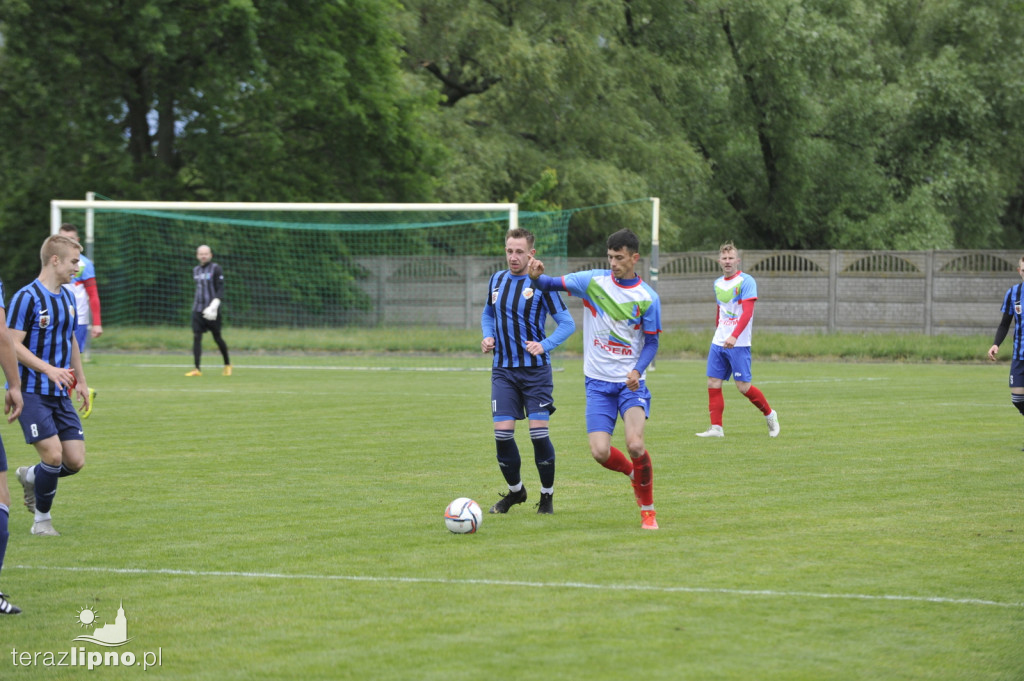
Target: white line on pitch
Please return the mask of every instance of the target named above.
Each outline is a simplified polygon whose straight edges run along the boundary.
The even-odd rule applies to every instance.
[[[236,365],[232,365],[236,372],[255,369],[262,370],[299,370],[332,371],[380,372],[401,371],[445,372],[490,372],[491,366],[475,367],[429,367],[415,366],[405,367],[383,366],[376,367],[370,366],[305,365]],[[188,368],[192,365],[178,364],[108,364],[107,366],[124,366],[134,368],[164,368],[175,369]],[[565,370],[557,367],[552,370],[557,372]]]
[[[512,580],[465,579],[413,577],[398,577],[355,575],[322,575],[228,571],[87,567],[35,566],[16,565],[7,569],[44,570],[114,574],[162,575],[190,577],[238,577],[252,579],[339,581],[424,584],[474,585],[510,587],[577,589],[605,591],[628,591],[666,593],[684,593],[793,598],[912,602],[963,605],[991,606],[1009,608],[1024,608],[1024,603],[994,601],[985,599],[924,596],[852,594],[700,587],[669,587],[646,585],[616,584],[600,584],[577,582],[536,582]]]

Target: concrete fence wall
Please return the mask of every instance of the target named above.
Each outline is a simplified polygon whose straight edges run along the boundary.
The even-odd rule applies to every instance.
[[[999,322],[1002,298],[1008,288],[1021,280],[1016,270],[1021,251],[746,251],[741,252],[741,269],[757,278],[759,296],[755,316],[757,330],[792,333],[831,332],[897,332],[935,334],[989,334]],[[435,325],[477,328],[490,274],[505,267],[503,258],[466,257],[444,259],[412,257],[366,257],[359,261],[369,275],[358,283],[373,302],[375,322],[384,325]],[[711,283],[720,273],[715,252],[660,253],[658,273],[653,276],[648,258],[642,258],[638,272],[656,288],[662,300],[662,321],[665,329],[708,329],[713,323],[716,311]],[[548,273],[553,274],[607,267],[604,259],[570,258],[566,260],[544,260]],[[578,324],[581,320],[580,306],[569,303]]]

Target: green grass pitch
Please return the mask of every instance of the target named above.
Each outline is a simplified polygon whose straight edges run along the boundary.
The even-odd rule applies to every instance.
[[[81,475],[61,481],[53,515],[59,538],[33,537],[13,469],[37,460],[15,424],[3,428],[12,486],[11,538],[0,586],[25,612],[0,619],[0,678],[434,680],[518,678],[545,680],[1021,680],[1024,666],[1024,428],[1007,395],[1005,365],[962,365],[755,361],[755,381],[781,416],[782,435],[770,440],[761,414],[727,384],[724,440],[694,438],[708,423],[703,361],[659,361],[648,381],[655,399],[647,431],[661,531],[644,533],[627,479],[595,465],[587,451],[580,362],[564,360],[556,379],[552,438],[558,453],[555,516],[537,516],[538,483],[525,423],[517,431],[530,501],[504,516],[485,515],[479,534],[457,536],[446,531],[441,517],[448,500],[469,495],[487,509],[505,487],[494,460],[487,371],[376,371],[355,357],[239,357],[234,377],[223,378],[211,355],[202,378],[185,378],[188,357],[101,353],[87,368],[90,385],[100,392],[94,413],[85,423],[89,462]],[[73,639],[112,619],[124,604],[132,666],[46,666],[46,653],[110,651]],[[99,615],[92,627],[81,623],[83,609]]]

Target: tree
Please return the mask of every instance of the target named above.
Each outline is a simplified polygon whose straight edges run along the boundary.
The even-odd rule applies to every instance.
[[[9,191],[0,201],[3,224],[45,224],[49,199],[79,197],[91,189],[116,198],[144,199],[342,201],[428,200],[435,189],[432,169],[441,159],[442,149],[426,136],[419,117],[437,99],[434,93],[408,86],[399,67],[398,37],[394,27],[397,0],[351,0],[344,2],[245,0],[122,0],[111,3],[52,3],[35,0],[0,0],[0,22],[4,39],[0,60],[0,173]]]
[[[443,169],[444,181],[438,195],[447,200],[502,200],[535,186],[547,170],[554,170],[558,180],[542,198],[552,204],[570,208],[612,203],[658,194],[675,194],[678,188],[702,183],[704,164],[667,112],[652,107],[651,87],[673,74],[622,40],[627,18],[623,3],[616,0],[574,0],[565,2],[476,0],[410,0],[403,28],[407,68],[447,98],[439,105],[433,128],[451,151],[452,164]],[[573,220],[569,251],[576,253],[602,253],[609,226],[631,226],[647,235],[648,206],[632,204],[599,221],[584,214]]]

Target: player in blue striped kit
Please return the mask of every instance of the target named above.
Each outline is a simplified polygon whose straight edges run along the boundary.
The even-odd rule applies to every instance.
[[[24,408],[19,420],[27,443],[35,446],[41,461],[35,466],[17,468],[17,476],[25,491],[25,505],[36,516],[31,531],[33,535],[59,536],[52,524],[50,513],[59,478],[77,473],[85,464],[84,434],[81,421],[70,396],[72,390],[80,396],[83,411],[89,408],[89,392],[76,338],[77,314],[74,295],[64,287],[79,269],[81,247],[78,242],[58,234],[45,239],[40,253],[42,268],[38,278],[18,291],[12,300],[7,321],[16,350],[24,399]]]
[[[538,514],[553,514],[553,489],[555,473],[555,450],[550,440],[548,427],[550,416],[555,410],[553,402],[553,381],[549,352],[559,345],[575,331],[575,323],[558,293],[535,291],[527,274],[527,268],[534,254],[534,235],[525,229],[515,228],[506,233],[505,252],[508,269],[495,273],[489,281],[486,300],[481,316],[482,341],[481,348],[484,353],[493,352],[491,404],[498,463],[509,489],[490,509],[490,513],[506,513],[512,506],[526,501],[527,493],[520,476],[521,462],[519,450],[514,437],[515,421],[527,418],[541,485]],[[546,337],[545,322],[549,314],[558,324],[551,337]]]
[[[1021,337],[1024,333],[1024,313],[1022,313],[1022,294],[1024,294],[1024,283],[1019,283],[1007,289],[1001,309],[1002,317],[994,338],[994,343],[987,352],[990,361],[996,361],[999,347],[1005,338],[1012,323],[1014,330],[1013,343],[1009,383],[1012,404],[1024,415],[1024,342]],[[1024,256],[1018,262],[1018,272],[1024,280]]]

